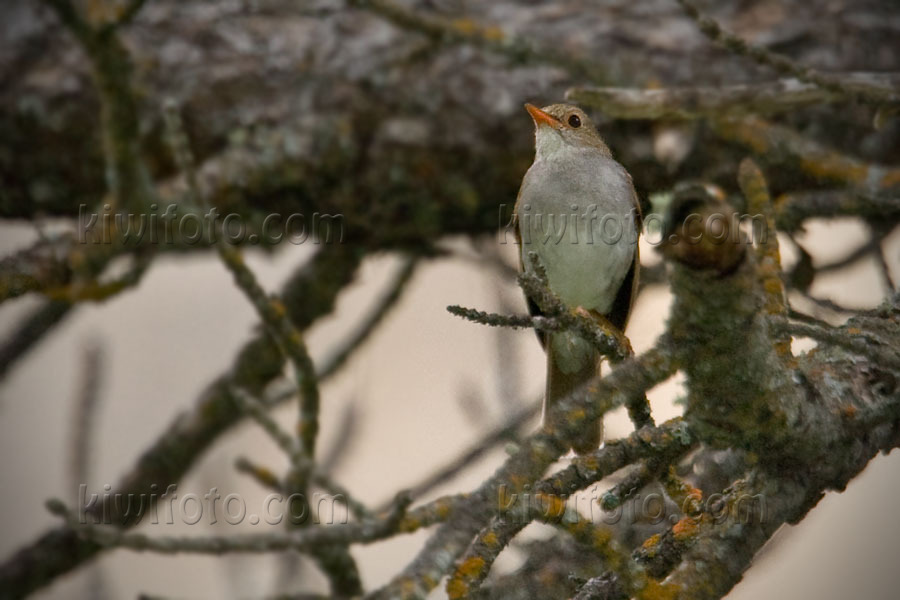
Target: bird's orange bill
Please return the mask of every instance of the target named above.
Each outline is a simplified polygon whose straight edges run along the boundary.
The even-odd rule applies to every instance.
[[[555,117],[535,106],[526,102],[525,107],[535,122],[536,126],[544,125],[556,128],[560,126],[560,122]]]

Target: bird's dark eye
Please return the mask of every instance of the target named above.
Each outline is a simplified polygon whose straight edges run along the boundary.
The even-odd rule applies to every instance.
[[[568,124],[573,128],[579,128],[582,124],[579,116],[575,114],[571,114],[568,119]]]

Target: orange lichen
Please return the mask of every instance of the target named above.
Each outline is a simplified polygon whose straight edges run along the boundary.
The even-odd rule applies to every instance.
[[[403,517],[397,525],[397,531],[404,533],[410,533],[415,531],[421,527],[421,522],[419,519],[410,517]]]
[[[436,506],[436,513],[440,519],[445,519],[450,515],[452,507],[449,503],[439,502]]]
[[[672,533],[676,540],[682,542],[686,541],[697,533],[698,528],[698,524],[696,520],[690,517],[684,517],[675,524],[672,528]]]
[[[85,253],[77,249],[73,249],[70,253],[68,257],[68,261],[70,266],[73,271],[77,271],[85,265],[87,261],[86,258]]]
[[[274,298],[270,300],[270,305],[272,309],[279,318],[284,318],[287,312],[285,305],[278,299]]]
[[[296,330],[292,330],[287,339],[289,343],[297,347],[302,346],[303,344],[303,339],[300,333]]]
[[[644,588],[637,596],[642,600],[674,600],[678,595],[679,587],[671,584],[666,584],[653,580],[649,580]]]
[[[450,599],[456,599],[465,597],[469,591],[468,585],[463,581],[454,578],[449,580],[446,587],[446,591]]]
[[[583,409],[577,408],[569,411],[568,416],[572,424],[576,425],[582,422],[586,419],[586,413]]]
[[[484,28],[482,32],[482,36],[487,40],[492,41],[502,41],[505,39],[505,35],[503,31],[500,27],[494,26],[489,26]]]
[[[815,156],[808,158],[801,158],[800,165],[803,170],[814,176],[839,180],[858,184],[864,182],[868,174],[868,166],[847,159],[834,153]]]
[[[457,570],[457,576],[462,577],[471,578],[478,577],[482,572],[486,563],[484,559],[475,555],[463,561],[459,566]]]
[[[646,539],[642,545],[642,549],[646,551],[652,555],[656,550],[661,538],[659,534],[655,534]]]
[[[273,484],[277,483],[278,479],[269,469],[262,467],[257,467],[255,470],[255,474],[259,479]]]
[[[791,358],[793,355],[790,341],[785,341],[783,342],[779,342],[774,345],[775,350],[777,355],[782,358]]]
[[[602,527],[596,527],[593,532],[592,541],[594,548],[601,549],[607,546],[610,542],[612,538],[612,532],[608,528]]]
[[[735,120],[721,120],[717,124],[720,132],[733,139],[736,139],[747,145],[755,152],[759,154],[764,154],[770,150],[770,143],[766,135],[767,128],[765,123],[757,119]]]
[[[457,19],[451,22],[453,28],[462,35],[469,36],[476,34],[480,28],[479,24],[475,21],[467,18]]]
[[[764,283],[764,288],[767,293],[772,294],[783,294],[783,284],[780,279],[771,278],[767,278]]]
[[[841,408],[841,414],[846,418],[852,419],[856,416],[857,412],[857,407],[851,404],[847,404]]]
[[[892,169],[882,177],[881,183],[881,187],[885,188],[889,188],[893,187],[900,186],[900,169]]]
[[[599,461],[594,454],[590,454],[578,457],[577,461],[580,466],[587,470],[593,471],[597,471],[599,468]]]
[[[549,494],[538,494],[536,497],[545,507],[544,517],[549,518],[559,518],[565,513],[566,505],[565,499],[555,495]]]
[[[515,490],[521,490],[530,483],[529,479],[521,475],[517,474],[510,474],[510,482]],[[501,491],[505,492],[505,486]]]

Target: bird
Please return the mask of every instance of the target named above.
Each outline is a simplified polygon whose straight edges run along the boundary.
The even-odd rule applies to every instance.
[[[569,308],[612,326],[618,334],[624,332],[636,294],[640,266],[637,242],[641,227],[640,204],[630,174],[613,156],[588,115],[578,106],[555,104],[541,108],[525,104],[535,126],[535,154],[533,162],[523,178],[514,210],[520,271],[533,272],[534,267],[529,257],[534,251],[545,271],[549,288]],[[550,407],[599,374],[601,357],[590,343],[576,334],[566,331],[537,334],[546,352],[547,366],[544,418]],[[579,456],[596,450],[602,441],[602,417],[585,425],[568,443]],[[532,316],[541,315],[540,307],[530,298],[526,298]]]

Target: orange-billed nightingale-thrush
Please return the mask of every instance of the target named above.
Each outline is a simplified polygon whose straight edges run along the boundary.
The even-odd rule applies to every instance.
[[[533,163],[523,178],[515,209],[520,248],[520,268],[532,271],[529,252],[536,252],[546,272],[550,289],[570,308],[582,310],[624,331],[637,286],[639,266],[637,240],[641,225],[640,207],[630,176],[623,166],[614,160],[609,149],[584,111],[574,106],[557,104],[540,109],[528,103],[526,107],[535,124],[536,153]],[[600,356],[588,341],[569,331],[539,334],[547,355],[547,378],[544,414],[556,402],[599,374]],[[584,454],[597,448],[602,438],[602,418],[590,424],[570,444],[577,453]],[[539,314],[539,307],[529,299],[531,314]]]

